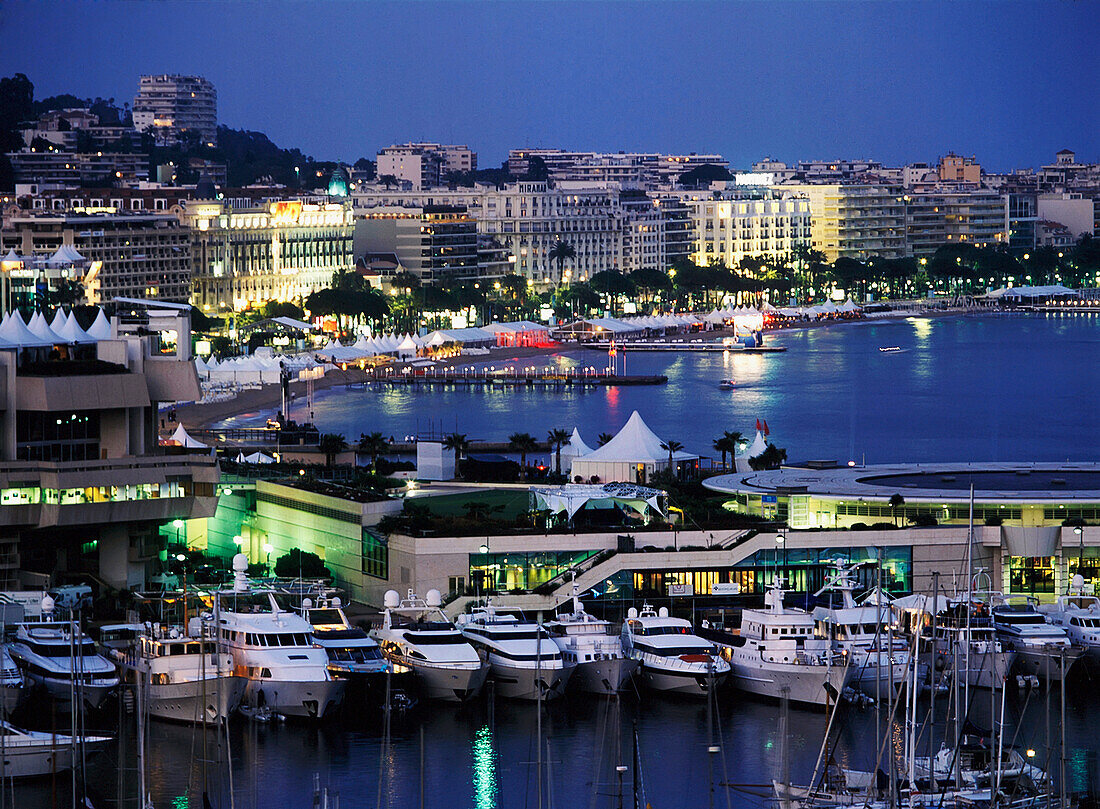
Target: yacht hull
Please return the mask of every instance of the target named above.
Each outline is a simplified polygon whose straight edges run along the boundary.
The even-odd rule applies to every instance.
[[[638,661],[628,658],[620,657],[586,662],[577,664],[570,679],[571,685],[581,691],[597,694],[613,694],[622,690],[638,667]]]
[[[653,690],[695,696],[706,696],[710,691],[711,682],[714,689],[718,689],[728,677],[728,671],[718,672],[708,675],[707,671],[689,672],[656,668],[643,662],[638,671],[637,677],[644,686]]]
[[[0,715],[8,715],[18,707],[28,695],[28,691],[22,682],[14,682],[6,684],[0,685]]]
[[[849,685],[869,697],[875,699],[884,699],[888,696],[892,684],[895,696],[905,687],[908,674],[908,663],[896,662],[889,664],[878,665],[872,660],[864,665],[852,664],[852,674]]]
[[[795,702],[824,707],[834,703],[847,684],[851,673],[848,668],[840,666],[775,664],[766,667],[750,665],[732,660],[731,665],[731,685],[740,690],[766,697],[780,699],[785,697]]]
[[[971,653],[968,670],[965,659],[960,659],[959,664],[960,669],[965,672],[970,686],[980,688],[990,688],[999,687],[1009,675],[1015,660],[1016,653],[1009,651],[999,652]]]
[[[5,747],[3,760],[0,764],[0,778],[29,778],[46,776],[71,769],[73,765],[74,746],[69,736],[56,736],[54,740],[49,738],[29,740],[20,739],[12,742]],[[84,745],[85,752],[89,754],[97,752],[110,740],[103,737],[94,737],[90,740],[85,740]]]
[[[220,678],[208,678],[205,683],[201,680],[178,683],[149,685],[146,696],[149,714],[155,718],[186,723],[213,722],[226,718],[234,712],[243,700],[248,680],[234,676],[224,676]]]
[[[340,680],[292,681],[265,679],[249,679],[246,686],[243,703],[254,709],[268,708],[284,717],[317,720],[324,718],[330,711],[341,705],[346,683]]]
[[[56,701],[62,710],[72,710],[73,686],[71,680],[28,671],[24,674],[28,683],[33,686],[42,688],[50,699]],[[79,685],[78,689],[83,695],[83,701],[86,706],[92,709],[97,709],[102,705],[107,696],[117,688],[119,681],[116,677]]]
[[[477,696],[481,691],[489,672],[489,665],[483,664],[477,668],[453,668],[428,666],[417,663],[412,666],[423,693],[426,698],[452,702],[464,702]],[[411,661],[406,661],[406,666]]]
[[[490,675],[494,683],[495,694],[510,699],[532,700],[543,699],[553,699],[561,696],[572,673],[574,667],[553,668],[535,668],[519,667],[503,663],[490,661]]]
[[[1052,650],[1041,647],[1028,647],[1017,644],[1015,650],[1015,662],[1014,669],[1016,673],[1028,676],[1035,676],[1044,681],[1054,683],[1061,683],[1064,674],[1068,674],[1076,660],[1081,656],[1082,650],[1077,647],[1071,647],[1065,648],[1065,660],[1063,673],[1062,655],[1060,647]]]

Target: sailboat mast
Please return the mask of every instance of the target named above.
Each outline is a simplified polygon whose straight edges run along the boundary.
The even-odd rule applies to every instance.
[[[966,674],[964,685],[964,704],[969,707],[970,701],[969,693],[971,674],[971,656],[972,636],[971,631],[973,564],[972,554],[974,525],[974,486],[972,482],[970,488],[967,545],[967,581],[966,620],[964,662]],[[995,668],[994,658],[986,656]]]

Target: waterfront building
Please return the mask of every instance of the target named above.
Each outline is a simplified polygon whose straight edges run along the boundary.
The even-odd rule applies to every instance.
[[[532,158],[536,158],[546,166],[548,179],[556,181],[601,182],[618,182],[630,186],[652,189],[675,186],[681,174],[704,165],[712,165],[728,169],[728,161],[719,154],[708,154],[610,153],[589,152],[538,148],[538,149],[510,149],[507,165],[510,174],[519,178],[525,178],[531,170]]]
[[[25,149],[20,151],[7,153],[17,184],[31,183],[76,188],[92,185],[135,184],[149,179],[149,155],[143,153],[95,152],[81,152],[56,150],[36,151]]]
[[[812,247],[822,252],[830,264],[843,257],[865,260],[872,257],[895,258],[905,255],[905,205],[900,184],[869,183],[865,184],[815,183],[789,181],[774,187],[778,191],[807,198],[810,202]],[[834,171],[841,172],[842,164],[832,163],[839,167]]]
[[[811,203],[809,199],[791,194],[773,193],[762,199],[733,194],[721,198],[705,197],[688,200],[687,205],[691,208],[694,240],[692,258],[697,264],[704,265],[719,261],[735,269],[744,258],[763,256],[777,257],[791,254],[796,246],[810,244],[812,237]]]
[[[1075,192],[1051,192],[1039,194],[1037,198],[1037,214],[1040,219],[1059,223],[1066,227],[1075,239],[1086,234],[1093,234],[1096,230],[1096,208],[1100,198],[1100,187],[1096,193],[1090,194]]]
[[[151,131],[159,143],[176,143],[188,137],[213,145],[217,137],[217,93],[212,83],[200,76],[191,76],[162,74],[140,76],[138,93],[134,99],[132,110],[134,128],[140,132]]]
[[[1038,244],[1037,237],[1038,208],[1036,194],[1026,192],[1013,192],[1005,191],[1004,195],[1005,203],[1005,222],[1006,244],[1010,252],[1018,257],[1036,248]]]
[[[942,245],[967,244],[979,247],[995,246],[1006,243],[1006,199],[1000,192],[988,189],[961,189],[956,186],[942,186],[926,192],[906,194],[903,198],[905,217],[905,246],[907,255],[930,256]]]
[[[301,301],[313,291],[328,287],[336,270],[354,270],[353,238],[354,224],[351,202],[301,198],[264,202],[235,199],[214,199],[212,184],[184,205],[184,219],[192,233],[192,303],[210,311],[238,311],[270,301]]]
[[[0,578],[5,588],[12,588],[17,570],[46,575],[61,571],[94,575],[115,588],[142,588],[164,546],[159,529],[178,520],[212,516],[216,505],[217,463],[210,451],[170,450],[158,445],[158,402],[197,400],[201,392],[190,353],[190,317],[188,309],[159,303],[156,310],[120,314],[90,330],[98,337],[88,338],[74,328],[60,345],[15,328],[8,332],[0,350],[0,500]]]
[[[4,254],[13,251],[27,263],[20,270],[40,267],[46,275],[59,266],[51,266],[51,258],[63,247],[71,248],[87,262],[79,266],[81,273],[65,276],[83,283],[88,302],[94,304],[108,302],[117,296],[183,302],[189,300],[191,283],[191,236],[178,215],[166,213],[141,213],[104,211],[91,213],[28,211],[13,207],[4,212],[0,243]]]
[[[395,207],[378,207],[365,212],[355,220],[354,253],[358,256],[381,253],[394,254],[403,269],[417,276],[422,283],[466,281],[489,276],[495,264],[484,267],[480,262],[477,224],[464,206],[433,205],[413,208]]]
[[[937,173],[940,181],[946,183],[971,185],[975,186],[980,185],[982,177],[981,167],[974,156],[967,158],[951,152],[941,158],[938,165]]]

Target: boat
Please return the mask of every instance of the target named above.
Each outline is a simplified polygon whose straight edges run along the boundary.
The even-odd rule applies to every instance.
[[[405,600],[393,589],[384,594],[384,612],[381,626],[371,631],[383,654],[394,666],[395,672],[412,671],[424,695],[428,698],[461,702],[474,698],[481,692],[490,668],[470,643],[441,610],[441,593],[434,589],[428,591],[425,598],[420,598],[410,589]]]
[[[850,656],[835,651],[827,639],[815,637],[815,619],[803,609],[784,607],[784,591],[778,577],[764,594],[764,609],[743,609],[739,632],[704,627],[698,630],[700,636],[716,643],[721,657],[730,664],[730,683],[740,690],[771,698],[787,698],[795,702],[826,707],[840,697],[853,673],[849,666]]]
[[[986,740],[971,736],[965,736],[957,749],[942,742],[930,765],[928,756],[914,758],[914,772],[919,783],[930,785],[930,776],[935,778],[936,786],[942,790],[953,786],[957,779],[964,787],[973,788],[989,787],[999,782],[1002,790],[1006,789],[1021,795],[1037,792],[1048,783],[1049,777],[1042,769],[1028,763],[1018,750],[1007,746],[1001,751],[999,773],[995,753]]]
[[[84,633],[77,622],[57,621],[18,623],[14,639],[8,646],[8,652],[20,670],[28,685],[41,689],[64,710],[71,710],[74,700],[92,709],[98,708],[120,682],[113,662],[98,654],[92,638]],[[43,600],[51,602],[44,611],[48,616],[52,611],[52,601],[48,596]]]
[[[621,690],[639,666],[639,662],[626,656],[619,635],[613,631],[611,623],[591,615],[585,611],[580,601],[577,588],[574,583],[572,598],[572,613],[558,613],[552,621],[547,622],[546,627],[566,662],[574,667],[570,682],[582,691],[598,694],[614,694]]]
[[[721,379],[718,384],[719,389],[724,390],[733,390],[735,387],[735,381],[732,379]]]
[[[201,618],[192,618],[190,637],[178,629],[152,624],[139,634],[133,647],[115,651],[113,655],[126,682],[143,685],[145,707],[151,717],[178,722],[216,722],[227,718],[240,706],[246,686],[245,678],[235,675],[232,654],[217,650],[216,643]]]
[[[386,674],[391,676],[390,689],[394,690],[396,685],[392,680],[395,668],[383,655],[379,643],[364,630],[351,624],[346,615],[340,598],[322,596],[315,602],[309,598],[302,599],[302,616],[312,625],[314,642],[326,651],[328,659],[327,667],[332,676],[347,683],[345,702],[350,698],[360,703],[370,696],[384,698]]]
[[[73,768],[74,754],[82,751],[86,754],[100,752],[111,740],[110,736],[84,735],[76,737],[54,733],[23,730],[5,721],[0,720],[0,748],[4,752],[0,764],[0,778],[25,778],[50,775]]]
[[[1084,647],[1086,657],[1095,662],[1100,662],[1100,597],[1071,593],[1057,598],[1055,605],[1043,605],[1038,608],[1049,623],[1064,629],[1071,643]]]
[[[276,713],[289,718],[321,719],[341,704],[346,683],[331,676],[326,651],[312,642],[312,627],[300,616],[279,602],[271,590],[251,590],[246,575],[248,560],[243,553],[233,557],[234,589],[216,591],[214,616],[220,644],[232,657],[234,675],[247,680],[242,704],[253,710],[268,707]]]
[[[638,679],[646,686],[654,690],[698,696],[705,696],[722,684],[730,674],[730,664],[719,656],[714,644],[694,634],[688,620],[670,617],[666,606],[656,612],[650,604],[643,604],[641,611],[631,606],[622,629],[622,641],[626,655],[639,662]]]
[[[1009,673],[1016,655],[1014,651],[1005,648],[998,639],[987,605],[979,601],[961,599],[948,602],[946,610],[937,617],[935,631],[936,668],[943,670],[955,670],[971,687],[988,688],[1000,687]]]
[[[1085,652],[1085,647],[1073,644],[1065,628],[1048,622],[1036,607],[1036,601],[1031,597],[1019,595],[994,596],[991,614],[998,638],[1004,647],[1016,653],[1015,666],[1018,673],[1051,682],[1059,682]]]
[[[879,347],[879,352],[884,353],[903,353],[909,350],[905,349],[899,346],[885,346],[883,347]]]
[[[10,715],[28,695],[25,679],[9,653],[7,644],[0,643],[0,716]]]
[[[886,698],[891,686],[896,694],[904,685],[910,661],[910,653],[905,642],[899,638],[892,639],[893,613],[884,593],[875,589],[863,603],[857,604],[854,597],[855,583],[850,575],[856,566],[847,567],[838,559],[825,585],[815,596],[826,601],[826,605],[816,607],[813,612],[816,637],[829,640],[834,649],[849,656],[852,673],[849,683],[853,688],[874,699]]]
[[[460,615],[458,625],[463,635],[488,662],[496,693],[503,697],[528,700],[551,699],[562,695],[573,670],[545,627],[527,620],[517,611],[499,609],[491,598],[487,598],[484,605],[468,615]]]

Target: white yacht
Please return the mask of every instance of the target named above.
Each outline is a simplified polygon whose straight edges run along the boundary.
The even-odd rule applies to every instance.
[[[699,630],[700,636],[717,643],[720,656],[730,664],[732,685],[742,690],[771,698],[786,698],[801,703],[826,706],[838,700],[852,675],[849,656],[836,652],[828,640],[815,637],[815,619],[804,610],[784,606],[784,592],[778,578],[764,595],[764,609],[746,609],[742,611],[741,627],[738,633],[706,628]]]
[[[936,666],[941,669],[956,669],[961,675],[965,675],[970,686],[981,688],[992,688],[1000,686],[1008,675],[1015,658],[1015,652],[1004,648],[998,639],[987,606],[980,601],[972,600],[968,603],[965,598],[949,602],[945,611],[937,617],[935,635],[937,659]]]
[[[357,698],[365,698],[369,692],[384,690],[384,679],[387,672],[393,675],[393,666],[385,658],[378,643],[364,630],[351,624],[344,612],[340,598],[320,596],[315,604],[309,597],[302,600],[302,615],[312,626],[314,642],[324,649],[328,657],[328,670],[335,678],[345,680],[348,688],[345,699],[353,695]]]
[[[583,691],[599,694],[614,694],[621,690],[639,665],[638,661],[625,656],[620,636],[614,632],[611,623],[591,615],[584,610],[574,585],[571,613],[558,613],[553,621],[547,622],[546,627],[567,664],[575,667],[570,681]]]
[[[622,640],[625,653],[640,664],[638,676],[643,684],[655,690],[701,696],[720,686],[730,673],[730,664],[720,657],[714,645],[693,633],[689,621],[670,617],[667,608],[663,607],[658,612],[646,603],[640,613],[632,606],[628,611],[628,617],[622,627]]]
[[[932,776],[941,790],[953,786],[957,776],[961,784],[966,788],[987,787],[999,778],[1003,788],[1005,782],[1025,778],[1033,785],[1042,786],[1048,784],[1049,776],[1045,771],[1029,763],[1019,751],[1009,746],[1000,751],[1001,761],[998,769],[997,753],[991,744],[984,740],[968,736],[963,738],[958,750],[942,742],[940,748],[932,759],[931,768],[927,756],[915,757],[913,770],[919,782],[927,783]]]
[[[1054,605],[1043,605],[1038,608],[1048,622],[1065,630],[1072,643],[1084,647],[1086,656],[1095,661],[1100,661],[1100,597],[1072,593],[1058,598]]]
[[[568,664],[546,628],[529,621],[512,611],[499,610],[489,597],[484,606],[471,614],[459,616],[459,627],[463,635],[488,662],[495,689],[500,696],[519,699],[552,699],[562,694],[574,668]]]
[[[1065,628],[1048,622],[1036,608],[1036,602],[1028,596],[1001,596],[990,610],[998,638],[1004,647],[1016,653],[1015,666],[1020,673],[1052,682],[1060,682],[1085,651],[1085,647],[1073,644]]]
[[[0,761],[0,779],[12,777],[18,778],[44,776],[73,768],[73,755],[81,750],[86,754],[98,752],[111,741],[111,737],[91,735],[77,736],[75,745],[73,737],[54,733],[22,730],[4,721],[0,721],[0,746],[3,750],[3,757]]]
[[[411,589],[403,601],[395,590],[385,592],[382,625],[370,633],[378,642],[384,655],[395,667],[395,671],[412,670],[428,698],[452,701],[466,701],[481,692],[490,667],[440,609],[442,601],[438,590],[431,589],[422,600]]]
[[[287,717],[319,719],[341,704],[346,683],[332,677],[327,668],[328,658],[324,650],[311,641],[312,626],[299,615],[281,605],[270,591],[251,591],[246,577],[247,559],[242,553],[233,558],[234,590],[216,592],[215,615],[221,646],[233,657],[233,674],[247,680],[243,703],[249,710],[268,711]]]
[[[233,655],[216,650],[216,641],[205,632],[201,618],[191,618],[191,637],[185,636],[179,629],[150,625],[137,638],[133,648],[112,652],[127,683],[142,683],[145,690],[143,700],[150,716],[162,719],[184,722],[215,722],[230,716],[241,703],[246,685],[244,677],[234,675]]]
[[[21,671],[28,685],[41,688],[64,709],[71,709],[74,700],[92,708],[98,708],[120,682],[113,663],[97,653],[93,640],[76,623],[57,621],[19,623],[13,642],[8,647],[9,654]]]
[[[0,643],[0,716],[9,715],[23,700],[28,694],[25,679],[9,653],[7,644]]]
[[[861,604],[857,604],[854,597],[855,583],[850,576],[852,569],[838,561],[825,586],[814,595],[828,599],[828,605],[815,607],[813,614],[816,637],[828,640],[834,648],[850,657],[851,677],[848,684],[871,698],[885,698],[891,685],[896,693],[905,683],[911,655],[904,640],[896,633],[891,645],[889,628],[893,625],[893,613],[883,594],[876,590]]]

